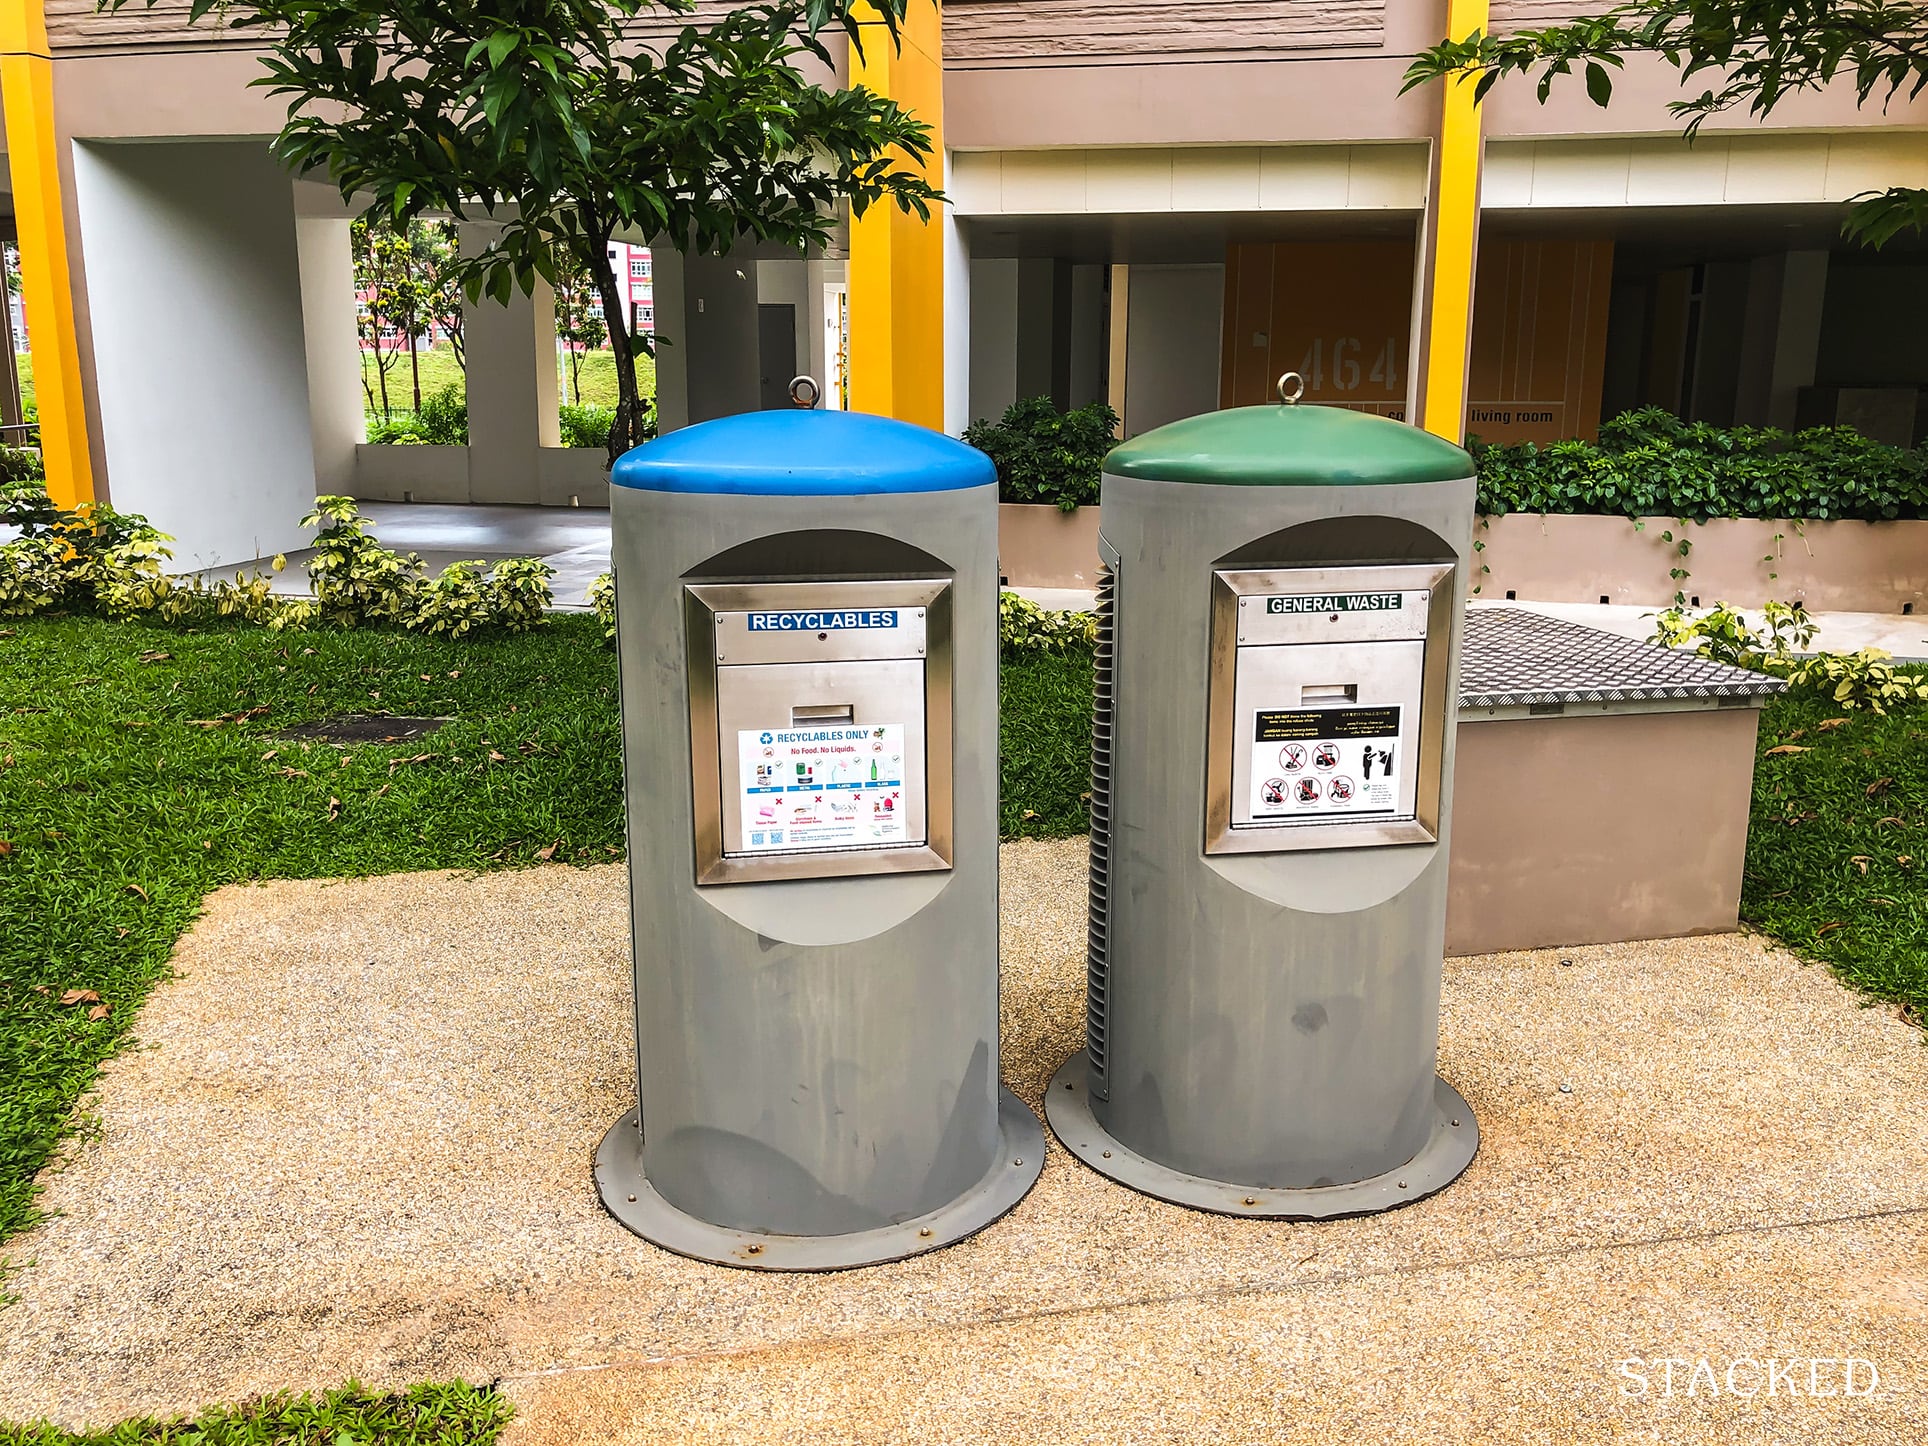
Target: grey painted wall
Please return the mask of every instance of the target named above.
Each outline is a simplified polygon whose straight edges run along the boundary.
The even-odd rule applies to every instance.
[[[1225,280],[1222,264],[1185,266],[1133,265],[1129,273],[1124,436],[1131,437],[1178,419],[1216,409],[1219,404],[1220,330]]]

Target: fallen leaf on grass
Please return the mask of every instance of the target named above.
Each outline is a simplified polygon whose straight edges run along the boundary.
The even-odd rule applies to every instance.
[[[261,755],[261,761],[268,761],[272,760],[278,756],[278,750],[272,749]]]
[[[1912,864],[1912,855],[1896,855],[1896,863],[1901,866],[1906,867]]]
[[[125,938],[131,931],[125,926],[116,928],[115,934],[116,940]]]
[[[60,996],[59,1002],[63,1006],[71,1006],[79,1004],[99,1004],[101,997],[96,991],[89,989],[80,989],[76,988],[68,990]]]
[[[1886,825],[1891,824],[1897,826],[1905,826],[1905,820],[1898,816],[1885,816],[1876,820],[1876,826]]]
[[[1807,729],[1802,728],[1796,728],[1784,735],[1786,740],[1791,741],[1806,736]]]
[[[1021,817],[1025,820],[1033,820],[1041,816],[1036,810],[1026,809],[1022,811]]]
[[[1819,926],[1815,932],[1815,937],[1819,938],[1835,930],[1845,927],[1845,921],[1832,921]]]
[[[139,661],[149,664],[172,660],[172,653],[156,650],[143,651],[139,656]]]
[[[274,771],[280,776],[290,779],[298,777],[310,777],[309,772],[297,769],[290,766],[285,766]]]
[[[1788,744],[1784,744],[1767,749],[1764,756],[1773,756],[1797,754],[1812,750],[1808,747]]]
[[[1847,725],[1851,720],[1846,717],[1838,717],[1820,721],[1816,726],[1817,731],[1830,731]]]
[[[400,766],[418,764],[440,757],[441,755],[433,753],[423,753],[406,758],[390,758],[388,765],[390,773]]]
[[[1883,896],[1870,896],[1872,902],[1893,907],[1897,901],[1891,897]]]
[[[375,798],[379,798],[386,794],[393,785],[390,783],[385,783],[371,796]]]
[[[461,670],[452,670],[447,673],[447,677],[451,679],[458,679],[461,675]]]
[[[143,901],[147,901],[149,897],[147,893],[143,887],[137,884],[130,884],[125,886],[126,890],[140,897]]]
[[[111,1009],[106,1003],[99,1003],[90,1008],[87,1013],[87,1018],[92,1021],[98,1021],[108,1018]]]
[[[5,857],[14,853],[14,846],[11,841],[5,840],[0,840],[0,857]]]
[[[327,816],[330,821],[338,819],[341,808],[341,803],[339,799],[331,796],[327,806]]]
[[[536,851],[537,858],[543,861],[551,861],[563,842],[559,839],[555,842]]]
[[[32,991],[43,996],[51,996],[53,991],[47,986],[40,984],[36,984],[31,986]]]
[[[1892,777],[1884,776],[1869,784],[1865,790],[1865,796],[1872,798],[1886,791],[1893,781]]]
[[[498,751],[491,749],[487,755],[488,761],[495,763],[501,763],[507,761],[505,756]]]
[[[1868,856],[1852,856],[1850,862],[1857,866],[1861,874],[1867,875],[1872,859]]]

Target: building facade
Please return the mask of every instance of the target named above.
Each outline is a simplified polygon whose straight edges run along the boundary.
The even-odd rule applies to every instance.
[[[1118,0],[953,0],[914,8],[901,52],[880,43],[844,59],[847,74],[913,107],[939,134],[947,205],[929,225],[875,209],[818,258],[757,251],[689,257],[639,235],[616,246],[635,322],[655,331],[662,426],[785,402],[790,376],[816,376],[831,399],[956,431],[1025,397],[1111,402],[1128,436],[1193,412],[1265,399],[1283,370],[1303,374],[1309,397],[1499,441],[1587,437],[1618,411],[1646,404],[1717,423],[1848,420],[1887,440],[1915,441],[1927,427],[1928,253],[1915,241],[1868,253],[1839,238],[1847,200],[1892,185],[1928,185],[1928,97],[1857,108],[1850,86],[1790,97],[1769,117],[1719,115],[1689,144],[1666,109],[1679,77],[1658,59],[1631,58],[1605,111],[1574,81],[1538,104],[1530,82],[1500,84],[1477,110],[1466,87],[1400,88],[1412,55],[1449,33],[1546,21],[1581,7],[1545,0],[1238,0],[1181,8]],[[260,55],[222,29],[187,25],[185,0],[97,15],[91,0],[19,0],[0,25],[11,221],[21,248],[49,479],[62,497],[110,497],[182,538],[184,561],[225,564],[301,544],[294,522],[315,490],[398,496],[392,462],[362,445],[345,206],[329,186],[293,180],[267,157],[279,105],[250,86]],[[484,502],[593,500],[599,464],[557,446],[552,299],[538,294],[466,317],[473,445],[409,495]],[[211,373],[233,379],[221,410],[236,423],[214,456],[184,427]],[[176,364],[152,365],[158,336]]]

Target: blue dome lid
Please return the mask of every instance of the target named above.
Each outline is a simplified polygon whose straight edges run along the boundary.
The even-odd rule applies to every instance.
[[[894,419],[853,412],[793,409],[751,412],[725,417],[673,431],[628,451],[613,465],[613,485],[662,492],[783,496],[889,494],[944,491],[995,484],[995,470],[987,455],[943,434]]]

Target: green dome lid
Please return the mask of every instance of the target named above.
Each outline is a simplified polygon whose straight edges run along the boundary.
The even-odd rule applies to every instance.
[[[1271,404],[1207,412],[1149,431],[1111,450],[1102,471],[1120,477],[1171,482],[1255,486],[1346,486],[1419,483],[1461,479],[1474,475],[1474,462],[1465,450],[1418,428],[1371,414],[1337,407],[1299,404]]]

